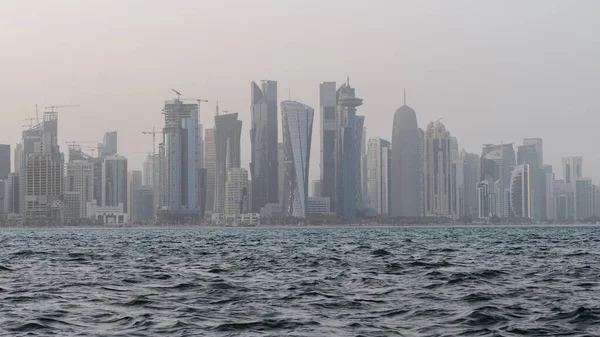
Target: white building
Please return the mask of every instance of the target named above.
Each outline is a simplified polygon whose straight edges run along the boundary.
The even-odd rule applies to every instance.
[[[367,198],[366,202],[368,207],[374,210],[379,214],[390,214],[390,208],[391,200],[390,196],[391,190],[391,182],[390,178],[391,164],[391,142],[378,138],[372,138],[368,140],[367,151]]]
[[[80,160],[75,160],[66,164],[65,193],[65,220],[69,220],[87,217],[86,210],[86,204],[92,201],[94,196],[94,164],[91,162]],[[69,194],[67,198],[67,193]]]
[[[120,203],[116,206],[100,206],[95,201],[91,202],[88,202],[86,207],[87,207],[86,213],[88,214],[88,218],[92,219],[93,221],[97,221],[103,224],[111,225],[118,224],[125,224],[129,222],[128,214],[124,211],[124,207],[123,203]]]
[[[458,159],[458,146],[455,138],[450,136],[450,133],[440,121],[430,122],[425,133],[424,156],[424,166],[425,216],[452,216],[453,212],[452,208],[455,196],[452,190],[452,163]]]
[[[228,218],[235,217],[241,214],[248,213],[248,171],[243,168],[229,168],[226,184],[225,209],[225,216]]]

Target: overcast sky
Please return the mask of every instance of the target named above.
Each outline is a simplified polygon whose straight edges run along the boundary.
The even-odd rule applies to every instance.
[[[327,81],[343,82],[347,76],[364,102],[358,113],[366,115],[367,136],[391,139],[393,113],[403,103],[402,90],[407,87],[409,105],[415,109],[420,128],[439,117],[459,142],[459,147],[480,154],[481,143],[522,142],[523,137],[543,137],[546,160],[561,177],[560,157],[580,155],[584,157],[584,175],[600,180],[600,157],[598,147],[600,72],[600,1],[590,0],[447,1],[355,0],[168,0],[56,0],[50,1],[0,0],[0,143],[17,144],[26,118],[35,116],[35,106],[77,104],[81,107],[60,110],[59,141],[101,140],[104,131],[119,131],[119,152],[130,158],[130,168],[141,169],[144,153],[152,150],[151,138],[140,133],[162,125],[160,110],[165,99],[173,98],[172,87],[186,95],[210,100],[201,109],[202,124],[212,126],[216,99],[223,109],[239,112],[243,122],[242,163],[249,163],[250,81],[268,79],[279,81],[279,101],[291,98],[314,107],[315,113],[310,179],[319,179],[319,82]]]

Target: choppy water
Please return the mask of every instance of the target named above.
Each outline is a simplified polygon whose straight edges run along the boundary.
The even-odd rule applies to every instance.
[[[600,228],[572,228],[384,228],[126,229],[0,230],[0,335],[57,336],[156,336],[520,336],[600,336]]]

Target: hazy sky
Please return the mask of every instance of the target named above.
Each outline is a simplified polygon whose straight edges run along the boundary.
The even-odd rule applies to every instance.
[[[60,141],[84,140],[101,140],[104,131],[119,130],[119,152],[130,158],[130,167],[140,170],[144,151],[151,151],[151,139],[139,132],[163,126],[161,111],[163,100],[173,98],[171,87],[180,90],[184,96],[211,100],[200,109],[204,126],[212,126],[216,99],[223,109],[239,112],[243,122],[242,163],[249,163],[250,81],[268,79],[279,81],[279,100],[286,100],[291,86],[291,98],[316,108],[310,179],[319,179],[319,82],[344,81],[347,75],[364,103],[358,113],[366,115],[367,136],[391,139],[393,113],[402,103],[402,89],[407,88],[409,105],[415,109],[420,127],[439,117],[458,140],[460,147],[479,154],[482,143],[521,142],[523,137],[543,137],[546,161],[561,176],[560,157],[584,155],[584,174],[600,181],[600,158],[598,144],[600,73],[600,1],[590,0],[447,1],[269,0],[171,0],[167,1],[133,0],[56,0],[50,1],[0,0],[0,143],[16,144],[26,118],[35,116],[35,105],[81,104],[78,108],[60,110]]]

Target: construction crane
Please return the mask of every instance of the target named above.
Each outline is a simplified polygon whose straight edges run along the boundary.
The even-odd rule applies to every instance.
[[[142,131],[142,134],[147,135],[152,135],[153,147],[153,154],[155,157],[156,153],[156,134],[163,134],[163,132],[161,131],[156,131],[154,127],[152,131]]]
[[[48,106],[44,108],[46,109],[50,109],[52,110],[48,112],[54,113],[58,112],[55,110],[58,108],[65,108],[78,107],[81,105],[59,105],[57,106]]]
[[[170,89],[177,95],[177,99],[179,100],[181,96],[181,93],[178,91],[174,89]]]

